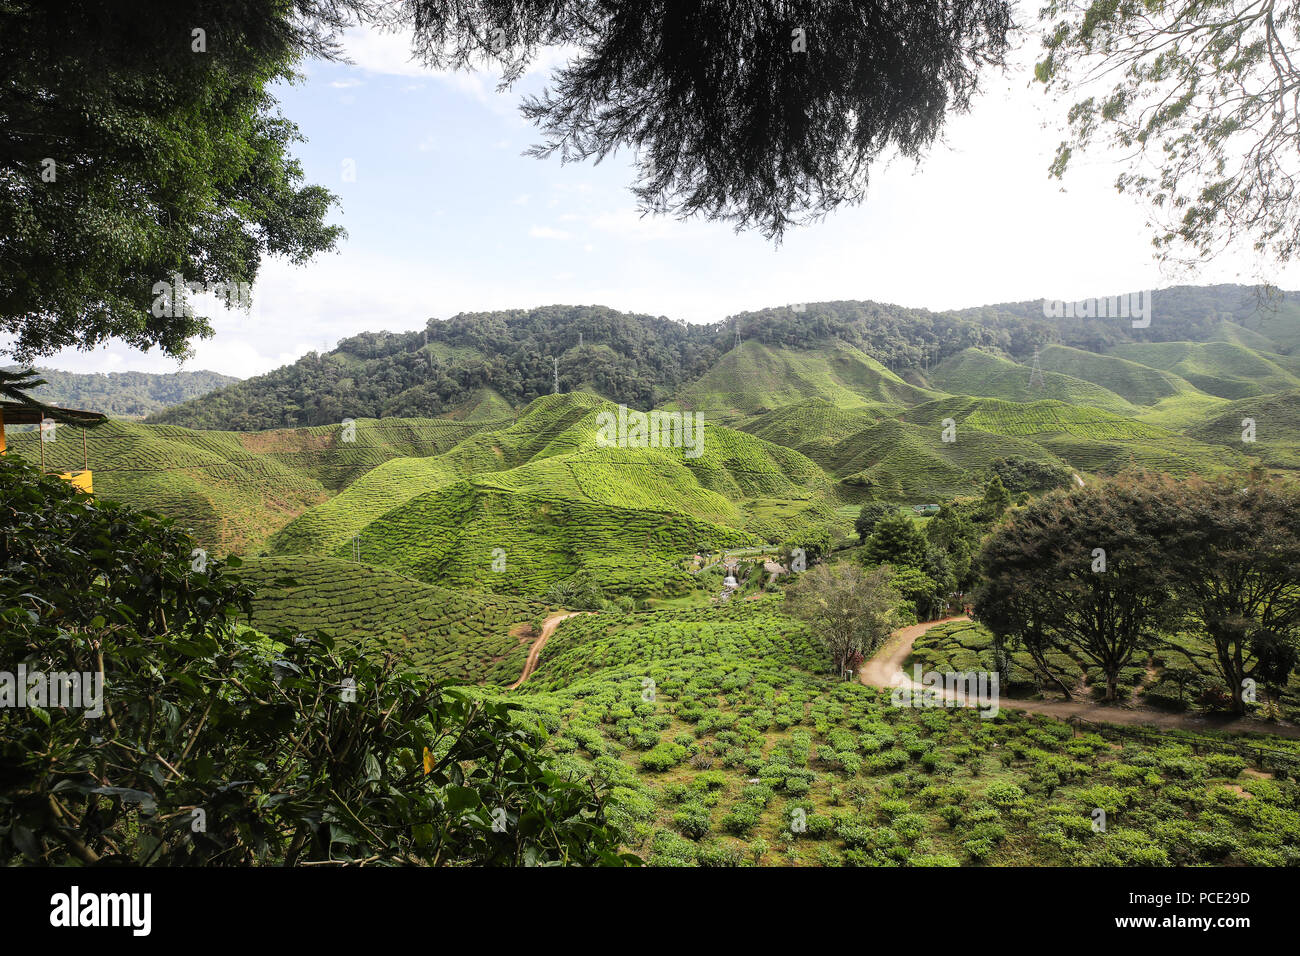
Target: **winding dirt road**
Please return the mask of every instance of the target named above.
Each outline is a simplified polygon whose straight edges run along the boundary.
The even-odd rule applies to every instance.
[[[536,669],[540,654],[550,636],[561,621],[583,613],[579,611],[572,612],[561,612],[553,615],[544,621],[541,633],[533,642],[529,650],[520,678],[507,689],[513,690],[519,687]]]
[[[1196,732],[1261,733],[1290,738],[1300,738],[1300,727],[1288,724],[1271,723],[1249,718],[1202,716],[1172,713],[1146,708],[1128,708],[1101,704],[1088,700],[1030,700],[1010,699],[1003,696],[998,701],[1000,708],[1043,714],[1063,720],[1076,716],[1093,722],[1183,729]],[[970,620],[966,615],[960,615],[910,626],[895,631],[875,655],[860,667],[859,679],[864,685],[887,689],[897,686],[900,673],[906,685],[917,686],[903,671],[903,666],[918,638],[932,628],[951,621]]]

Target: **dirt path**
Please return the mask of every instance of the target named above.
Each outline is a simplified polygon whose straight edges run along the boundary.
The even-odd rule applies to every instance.
[[[584,612],[575,611],[573,612],[561,612],[553,615],[544,621],[541,633],[534,641],[530,647],[524,667],[519,679],[507,689],[512,690],[518,688],[536,669],[540,654],[548,640],[560,622]]]
[[[1064,721],[1073,716],[1096,722],[1184,729],[1196,732],[1261,733],[1290,738],[1300,738],[1300,727],[1288,724],[1269,723],[1249,718],[1202,716],[1164,712],[1148,708],[1126,708],[1100,704],[1089,700],[1023,700],[1001,697],[998,703],[1001,708],[1044,714]],[[970,620],[962,615],[905,627],[893,633],[877,653],[859,669],[859,680],[865,685],[887,689],[901,685],[918,686],[903,673],[903,666],[918,638],[932,628],[951,621]]]

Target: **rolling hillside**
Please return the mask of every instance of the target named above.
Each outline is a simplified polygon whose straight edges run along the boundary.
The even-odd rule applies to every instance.
[[[1092,381],[1048,369],[1040,360],[1041,379],[1035,379],[1030,366],[1022,365],[978,349],[968,349],[946,360],[929,373],[928,379],[936,388],[949,394],[985,397],[1023,403],[1046,400],[1059,400],[1069,404],[1091,406],[1119,415],[1137,415],[1138,409],[1130,401],[1115,392]]]
[[[385,417],[261,431],[206,430],[115,421],[88,434],[89,458],[99,493],[171,515],[216,551],[348,557],[359,547],[372,560],[429,582],[536,596],[580,569],[599,569],[631,594],[690,586],[680,570],[683,557],[701,548],[777,542],[816,526],[847,533],[851,506],[871,494],[902,505],[979,492],[997,460],[1016,456],[1088,475],[1138,465],[1184,474],[1240,468],[1300,466],[1289,424],[1300,380],[1284,318],[1298,306],[1287,296],[1274,312],[1251,306],[1241,287],[1181,288],[1156,294],[1161,321],[1145,331],[1073,320],[1052,328],[1026,303],[944,314],[866,303],[832,302],[743,314],[737,324],[693,327],[588,306],[472,314],[430,324],[423,334],[360,334],[319,355],[204,398],[204,404],[169,409],[165,417],[244,427],[275,406],[289,419],[337,414],[365,399],[373,408],[436,408],[438,417]],[[614,408],[607,397],[650,396],[661,409],[698,411],[706,418],[704,453],[696,459],[677,449],[598,448],[596,415]],[[51,469],[81,466],[80,436],[64,429],[46,451]],[[510,584],[491,577],[486,556],[499,547],[517,552]],[[35,461],[35,437],[11,433],[15,452]],[[581,523],[600,545],[580,558],[581,530],[565,523]],[[1256,444],[1239,441],[1244,416],[1258,420]],[[1043,382],[1030,386],[1029,357],[1037,346]],[[559,358],[561,394],[550,394],[553,374],[547,354]],[[946,419],[956,424],[956,441],[942,440]]]
[[[829,342],[819,349],[781,349],[751,340],[727,352],[708,372],[679,392],[669,407],[703,412],[707,417],[728,421],[744,416],[760,414],[817,397],[843,408],[895,408],[913,405],[937,396],[910,384],[861,351],[842,342]]]
[[[337,497],[299,516],[271,540],[275,552],[346,556],[356,546],[367,561],[390,565],[422,580],[535,596],[580,570],[598,571],[616,589],[641,594],[656,588],[678,591],[691,585],[680,568],[682,556],[701,549],[754,544],[762,538],[778,539],[790,528],[810,521],[833,522],[835,500],[830,483],[816,464],[796,452],[752,436],[715,426],[705,426],[702,454],[691,458],[681,449],[597,447],[596,415],[616,408],[591,395],[577,393],[537,399],[508,428],[478,433],[440,457],[394,460],[372,471]],[[492,570],[497,548],[504,552],[508,573]]]
[[[239,572],[257,591],[251,623],[263,631],[283,627],[306,633],[320,631],[343,643],[361,643],[376,654],[392,653],[416,667],[427,668],[456,681],[508,684],[517,677],[527,650],[526,624],[545,614],[545,606],[498,595],[479,595],[430,586],[380,567],[334,559],[299,555],[291,558],[248,558]]]
[[[1188,430],[1188,435],[1204,442],[1225,446],[1233,452],[1256,457],[1266,467],[1284,469],[1300,469],[1300,392],[1288,392],[1255,398],[1244,399],[1225,405],[1213,416]],[[1247,419],[1254,423],[1254,441],[1250,443],[1243,440]]]
[[[480,424],[432,420],[376,421],[357,421],[353,432],[341,426],[256,433],[207,431],[114,421],[86,431],[84,458],[81,430],[60,426],[44,448],[46,468],[57,471],[79,469],[88,461],[98,494],[173,517],[184,527],[191,528],[201,544],[220,552],[253,550],[292,519],[379,464],[394,458],[437,454],[484,427]],[[41,458],[36,433],[10,433],[10,450],[35,464]]]
[[[1300,379],[1264,355],[1242,346],[1226,342],[1160,342],[1127,344],[1115,347],[1112,354],[1150,367],[1175,373],[1204,393],[1231,400],[1299,388]]]

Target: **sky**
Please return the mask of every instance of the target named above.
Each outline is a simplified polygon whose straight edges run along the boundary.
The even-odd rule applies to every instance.
[[[1031,78],[1037,35],[1024,35],[1008,72],[988,74],[971,112],[950,118],[944,135],[920,165],[900,159],[874,168],[866,202],[787,234],[779,247],[756,233],[736,234],[729,224],[639,217],[632,194],[632,156],[627,151],[596,166],[521,156],[539,137],[516,109],[523,94],[540,92],[565,51],[548,51],[512,90],[502,93],[489,73],[435,73],[410,61],[408,37],[355,28],[344,39],[351,64],[308,62],[301,82],[277,89],[282,109],[307,139],[295,148],[308,180],[336,191],[342,203],[330,217],[350,233],[337,249],[300,268],[272,259],[264,260],[249,312],[211,310],[215,336],[195,343],[195,355],[182,366],[157,351],[143,353],[117,342],[87,353],[68,350],[37,364],[76,372],[210,370],[241,377],[263,373],[360,331],[405,331],[460,313],[551,305],[602,305],[625,311],[710,323],[742,311],[802,302],[860,298],[938,310],[1046,297],[1072,300],[1183,283],[1255,282],[1260,276],[1252,259],[1222,258],[1194,272],[1170,273],[1154,260],[1144,206],[1114,190],[1119,156],[1077,158],[1063,184],[1046,173],[1061,132],[1060,109]],[[1300,288],[1300,266],[1267,276],[1285,289]]]

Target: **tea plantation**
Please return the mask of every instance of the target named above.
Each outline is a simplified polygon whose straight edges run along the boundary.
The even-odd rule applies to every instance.
[[[1151,740],[1081,731],[1059,721],[1005,711],[986,721],[974,710],[893,707],[888,692],[832,679],[802,625],[780,615],[773,598],[696,611],[581,617],[564,622],[544,650],[539,671],[510,699],[523,702],[522,722],[540,721],[574,773],[589,774],[612,787],[617,821],[629,846],[659,865],[1192,865],[1203,863],[1295,866],[1300,860],[1300,744],[1269,739],[1265,757],[1224,753],[1223,740],[1173,733]],[[964,653],[979,654],[978,638],[967,638]],[[1098,808],[1105,812],[1105,830],[1094,828]]]
[[[377,654],[391,653],[413,666],[459,682],[510,683],[519,675],[528,648],[527,624],[547,614],[545,605],[498,595],[473,594],[427,585],[383,568],[333,559],[296,556],[292,558],[249,558],[240,573],[257,591],[251,624],[264,630],[285,627],[309,634],[319,630],[340,642],[356,643]]]

